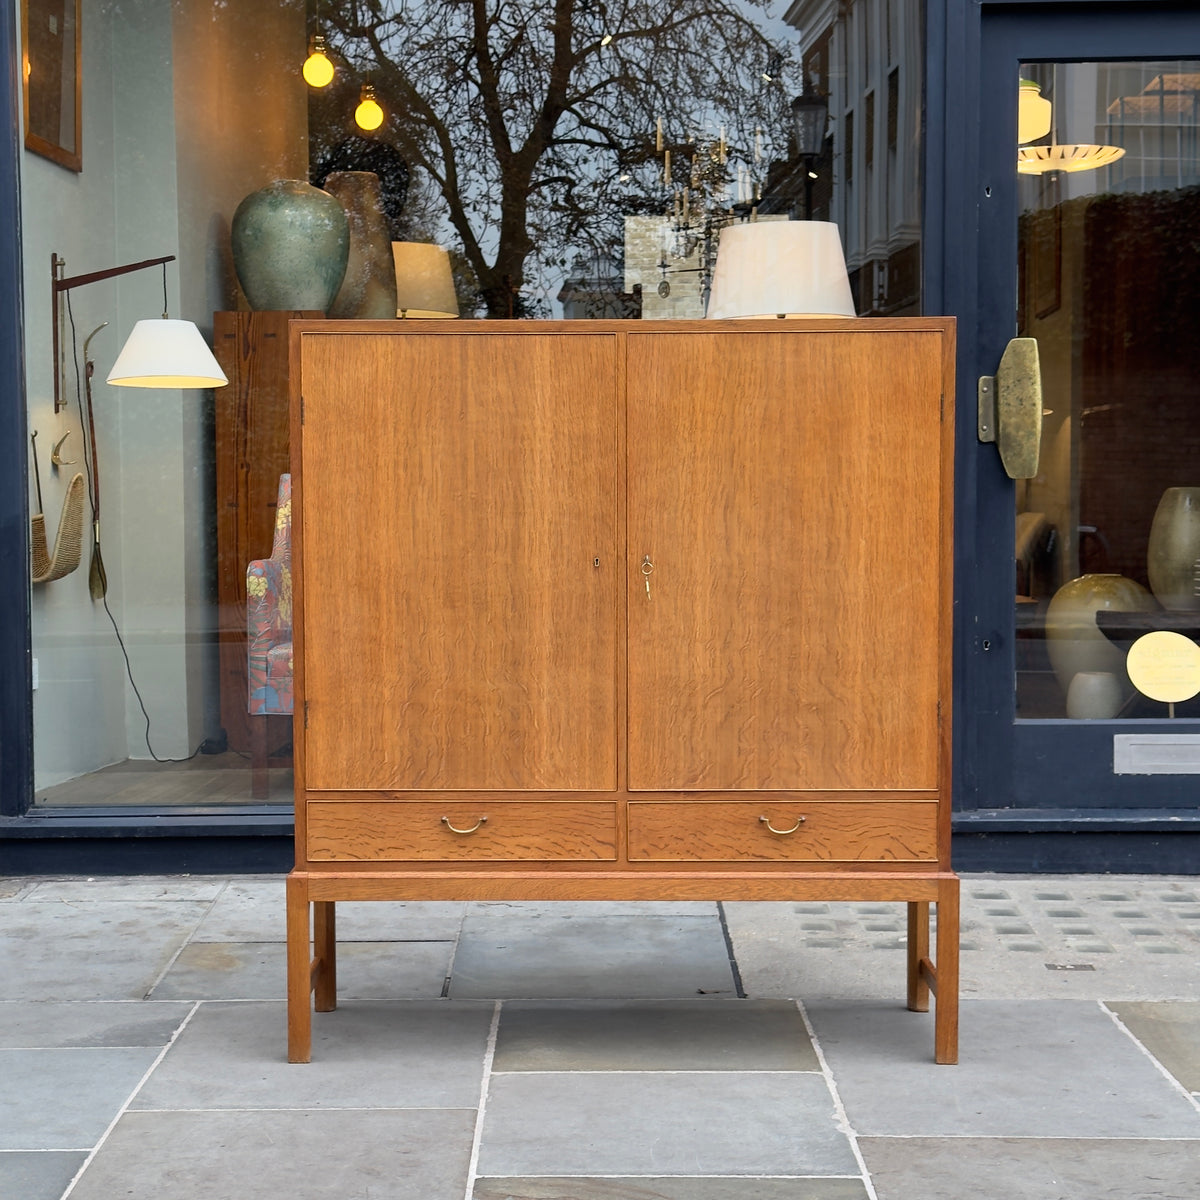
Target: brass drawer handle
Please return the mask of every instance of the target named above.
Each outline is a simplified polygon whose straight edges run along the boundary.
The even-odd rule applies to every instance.
[[[759,818],[760,822],[766,824],[767,829],[774,834],[784,836],[796,832],[807,819],[803,816],[797,817],[794,825],[789,829],[778,829],[773,826],[769,817],[764,815]]]
[[[447,816],[443,816],[440,821],[452,832],[456,834],[464,835],[473,833],[479,829],[481,825],[487,822],[487,816],[480,817],[472,827],[465,829],[460,829],[453,826]]]

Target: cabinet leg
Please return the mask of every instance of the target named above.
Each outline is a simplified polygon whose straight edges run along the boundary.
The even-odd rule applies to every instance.
[[[953,1064],[958,1062],[960,896],[958,877],[951,877],[940,881],[937,900],[936,962],[935,1061],[944,1064]]]
[[[928,1012],[930,991],[927,977],[922,969],[922,962],[928,960],[930,947],[929,928],[930,903],[926,901],[909,901],[908,907],[907,954],[907,1006],[911,1011]]]
[[[308,1063],[311,1059],[311,1040],[312,1010],[310,905],[308,896],[307,879],[293,873],[287,877],[286,890],[287,1025],[288,1061],[294,1063]]]
[[[314,901],[313,906],[314,934],[316,965],[315,970],[315,1009],[319,1012],[333,1011],[337,1006],[335,905],[333,901]]]

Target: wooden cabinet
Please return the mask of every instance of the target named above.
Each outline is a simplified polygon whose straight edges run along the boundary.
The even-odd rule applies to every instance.
[[[288,320],[322,315],[315,312],[232,312],[214,312],[214,353],[229,379],[229,386],[215,390],[215,463],[221,724],[231,749],[245,754],[250,748],[248,721],[246,574],[248,562],[271,554],[279,476],[289,470]],[[290,736],[285,718],[279,718],[284,739]]]
[[[949,861],[953,321],[913,318],[872,321],[354,323],[307,321],[292,325],[293,544],[296,618],[297,865],[288,881],[289,1057],[308,1060],[313,985],[319,1010],[335,1003],[333,905],[337,899],[407,898],[896,900],[909,903],[908,1003],[922,1009],[936,986],[935,1054],[940,1062],[956,1059],[958,886]],[[929,957],[929,903],[939,905],[937,956]]]

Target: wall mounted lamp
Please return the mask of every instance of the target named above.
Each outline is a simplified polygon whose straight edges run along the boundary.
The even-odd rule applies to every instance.
[[[66,261],[52,252],[53,351],[54,361],[54,408],[56,413],[67,405],[61,395],[60,296],[74,288],[157,266],[163,269],[163,313],[161,318],[137,321],[106,380],[112,385],[163,388],[212,388],[226,385],[229,381],[193,322],[167,318],[166,263],[176,259],[171,255],[71,277],[60,277]]]

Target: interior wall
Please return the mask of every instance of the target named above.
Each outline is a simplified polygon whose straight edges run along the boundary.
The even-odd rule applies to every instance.
[[[241,0],[230,6],[207,0],[83,0],[83,172],[76,174],[25,151],[22,164],[23,232],[30,429],[38,429],[42,488],[51,542],[71,468],[51,473],[49,447],[70,428],[67,457],[83,457],[72,370],[68,370],[72,411],[53,415],[49,253],[65,256],[68,276],[169,254],[167,298],[170,315],[193,320],[210,336],[213,311],[237,303],[228,239],[228,224],[241,197],[277,177],[307,177],[305,88],[298,71],[305,45],[303,6],[274,0]],[[101,321],[110,323],[93,341],[95,414],[102,490],[101,545],[109,582],[108,601],[126,642],[136,682],[151,715],[151,744],[159,757],[183,757],[216,731],[217,696],[213,564],[212,398],[211,393],[109,388],[103,380],[135,321],[161,313],[162,274],[149,270],[71,291],[79,344]],[[86,542],[80,570],[33,593],[33,645],[39,678],[34,700],[36,790],[128,758],[148,758],[142,709],[126,682],[122,655],[103,607],[88,595]]]
[[[37,458],[49,543],[53,544],[67,485],[74,472],[85,469],[69,321],[63,320],[65,379],[71,408],[57,415],[53,409],[52,303],[50,265],[52,251],[66,259],[66,275],[82,274],[116,264],[116,211],[113,145],[112,13],[99,0],[83,0],[83,171],[77,174],[26,150],[21,161],[26,377],[29,429],[37,432]],[[81,568],[58,581],[32,588],[31,620],[37,687],[33,697],[35,787],[42,787],[126,757],[122,661],[103,608],[89,599],[87,538]],[[116,289],[111,283],[100,283],[69,292],[79,347],[94,327],[115,320]],[[96,437],[107,479],[121,477],[121,441],[111,436],[111,415],[98,404]],[[119,545],[105,546],[105,563],[114,578],[109,601],[120,618],[122,594]],[[50,448],[66,434],[62,457],[80,461],[57,472],[50,466]],[[38,511],[32,458],[29,465],[30,508]],[[115,337],[110,327],[92,344],[98,352]],[[90,515],[85,508],[85,527],[90,527]]]

